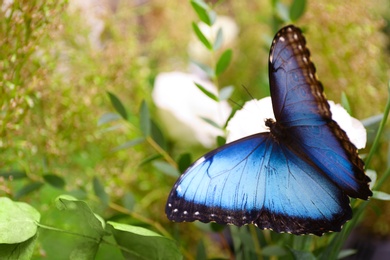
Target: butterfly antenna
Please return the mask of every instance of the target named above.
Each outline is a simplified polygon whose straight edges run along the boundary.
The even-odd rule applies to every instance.
[[[237,108],[235,109],[242,109],[243,107],[243,105],[230,98],[229,99],[228,98],[229,102],[234,104]]]
[[[243,87],[245,91],[251,99],[255,99],[254,98],[248,89],[245,85],[242,85],[242,87]]]
[[[248,89],[245,85],[242,85],[242,87],[243,87],[245,91],[251,99],[252,100],[256,99],[252,96],[252,95]],[[257,103],[256,104],[256,105],[259,109],[260,112],[261,110]]]

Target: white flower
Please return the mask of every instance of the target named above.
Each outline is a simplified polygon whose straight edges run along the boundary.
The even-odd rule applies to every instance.
[[[179,72],[172,72],[168,73],[160,73],[155,80],[152,97],[158,109],[157,111],[161,121],[169,137],[178,142],[182,146],[200,144],[208,148],[214,146],[217,135],[224,135],[223,131],[211,125],[203,120],[202,117],[209,119],[221,126],[225,123],[232,109],[226,101],[216,102],[208,97],[195,86],[194,82],[198,83],[211,92],[217,95],[217,88],[210,82],[200,78],[195,75]]]
[[[365,148],[367,139],[367,135],[366,130],[361,122],[355,118],[351,117],[348,113],[340,104],[336,104],[332,101],[328,101],[332,115],[332,119],[337,122],[337,123],[346,133],[352,143],[359,149]]]
[[[229,122],[227,126],[228,133],[227,142],[231,142],[249,135],[256,134],[256,133],[269,131],[268,127],[265,126],[265,119],[270,118],[275,119],[272,107],[271,97],[267,97],[260,100],[253,100],[246,102],[242,109],[236,112],[233,118]],[[344,108],[340,105],[336,104],[332,101],[328,101],[332,115],[332,119],[338,123],[340,127],[344,130],[352,143],[359,149],[365,148],[366,143],[366,131],[362,123],[358,120],[350,116]]]
[[[271,97],[267,97],[262,99],[258,100],[253,99],[245,103],[242,109],[237,111],[231,119],[230,119],[226,129],[228,133],[227,138],[228,143],[246,136],[262,132],[267,132],[270,130],[265,125],[265,119],[270,118],[276,119],[273,112]]]
[[[215,23],[211,27],[202,22],[198,23],[199,28],[205,36],[210,42],[210,43],[214,43],[219,29],[221,28],[223,33],[223,44],[221,48],[223,50],[228,48],[233,45],[234,41],[237,37],[239,30],[238,26],[235,21],[231,18],[226,16],[217,16]],[[207,63],[210,59],[210,52],[199,40],[194,38],[189,44],[188,48],[189,56],[194,59],[200,62]]]

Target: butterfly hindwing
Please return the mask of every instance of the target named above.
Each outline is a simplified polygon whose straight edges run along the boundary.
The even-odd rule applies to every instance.
[[[276,143],[269,133],[264,133],[251,136],[228,144],[206,155],[193,164],[179,179],[170,193],[166,209],[168,218],[177,222],[199,220],[203,222],[208,222],[212,221],[223,224],[233,224],[239,226],[246,224],[254,224],[263,229],[270,229],[280,232],[288,232],[296,234],[305,234],[310,233],[321,235],[325,230],[339,231],[342,224],[351,217],[348,198],[328,179],[321,175],[316,167],[295,156],[283,143]]]

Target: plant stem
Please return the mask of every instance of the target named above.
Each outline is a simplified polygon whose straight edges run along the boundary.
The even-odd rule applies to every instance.
[[[177,164],[169,154],[163,149],[149,136],[147,136],[146,139],[149,144],[160,154],[161,154],[168,163],[172,166],[177,169],[178,168]]]
[[[380,139],[384,130],[388,117],[390,110],[390,97],[388,97],[386,106],[382,121],[381,122],[372,147],[365,161],[366,169],[368,168],[374,155],[378,148]],[[390,82],[389,80],[388,87],[388,92],[390,95]]]
[[[127,209],[117,204],[113,203],[109,203],[109,207],[117,211],[131,216],[137,219],[154,227],[164,236],[169,238],[173,238],[171,236],[160,223],[153,221],[138,214],[130,211]]]

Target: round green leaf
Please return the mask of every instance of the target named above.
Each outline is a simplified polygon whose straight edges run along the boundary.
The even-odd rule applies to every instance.
[[[178,260],[183,258],[178,247],[177,248],[176,242],[160,235],[150,230],[140,227],[108,221],[109,227],[112,226],[111,231],[114,236],[116,241],[123,249],[123,254],[126,259],[138,259],[142,260],[153,259],[167,259]]]
[[[9,244],[20,243],[25,241],[34,236],[37,232],[37,226],[36,222],[40,221],[40,213],[36,209],[25,203],[21,202],[15,202],[8,198],[2,197],[0,200],[0,244]]]

